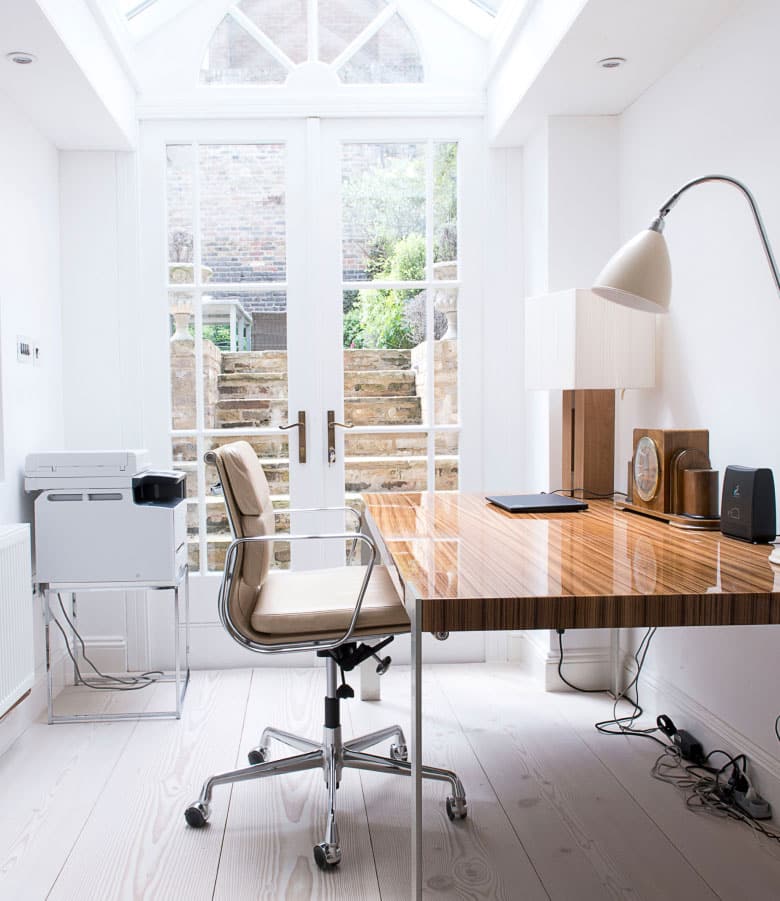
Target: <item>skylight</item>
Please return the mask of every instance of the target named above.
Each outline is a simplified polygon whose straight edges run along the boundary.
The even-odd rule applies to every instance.
[[[493,16],[497,14],[504,0],[470,0],[474,5]]]
[[[118,0],[121,9],[127,19],[131,19],[148,8],[156,4],[159,0]]]

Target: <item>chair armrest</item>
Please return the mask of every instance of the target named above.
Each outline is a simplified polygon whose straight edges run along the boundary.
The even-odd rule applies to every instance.
[[[224,627],[237,642],[250,649],[262,653],[280,653],[298,650],[330,650],[348,641],[354,632],[378,553],[376,545],[372,538],[361,533],[347,532],[345,533],[299,534],[277,533],[269,535],[235,538],[228,547],[218,601],[220,618]],[[277,540],[294,541],[327,540],[350,540],[363,542],[369,547],[371,554],[358,594],[353,612],[348,628],[340,638],[330,640],[267,644],[247,639],[234,625],[229,614],[229,604],[230,588],[234,574],[236,555],[240,545],[261,542],[272,542]]]

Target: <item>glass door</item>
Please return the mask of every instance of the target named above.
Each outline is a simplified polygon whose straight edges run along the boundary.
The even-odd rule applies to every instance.
[[[330,474],[328,493],[333,502],[339,497],[359,509],[361,492],[407,492],[456,490],[460,483],[459,338],[459,308],[462,283],[459,217],[462,148],[469,152],[470,130],[460,125],[427,122],[367,123],[330,122],[322,124],[322,156],[331,208],[339,214],[329,231],[329,253],[338,260],[338,309],[333,312],[340,331],[329,339],[339,347],[344,421],[353,426],[339,434],[335,451],[343,465]]]
[[[473,304],[468,304],[461,176],[478,131],[464,123],[307,121],[228,123],[155,123],[153,138],[145,139],[145,245],[158,263],[146,284],[165,282],[165,325],[149,356],[150,387],[160,375],[152,361],[164,356],[170,388],[166,431],[171,464],[187,472],[190,561],[193,572],[221,572],[230,535],[216,472],[202,460],[207,450],[241,438],[251,443],[268,476],[280,532],[344,531],[345,515],[287,514],[289,508],[348,505],[359,510],[362,491],[450,491],[462,484],[463,400],[459,389],[463,324],[478,338]],[[282,539],[274,545],[274,567],[308,568],[343,563],[345,548],[338,544],[288,543]],[[306,415],[305,460],[299,444],[299,430],[281,428],[298,421],[300,411]],[[163,423],[154,402],[147,417],[152,436]]]

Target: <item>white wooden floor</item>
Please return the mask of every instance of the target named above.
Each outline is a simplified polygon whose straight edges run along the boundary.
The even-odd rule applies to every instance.
[[[310,848],[321,839],[326,796],[320,773],[310,772],[215,790],[211,823],[200,831],[186,827],[182,815],[206,775],[242,764],[265,723],[315,737],[319,736],[325,675],[322,670],[276,669],[194,673],[183,721],[32,726],[0,760],[0,899],[40,899],[196,901],[200,899],[286,901],[393,901],[409,898],[408,780],[346,770],[339,793],[342,865],[326,875],[315,867]],[[780,847],[736,824],[690,813],[672,787],[653,781],[648,773],[657,749],[650,741],[599,736],[591,724],[604,716],[608,702],[601,697],[545,693],[519,666],[471,665],[432,666],[425,673],[426,759],[459,771],[469,799],[469,819],[452,825],[444,812],[445,785],[425,786],[425,897],[440,899],[660,899],[760,901],[780,898]],[[398,668],[383,678],[383,701],[344,703],[344,737],[408,720],[408,672]],[[95,704],[146,703],[139,692],[114,701],[99,695]]]

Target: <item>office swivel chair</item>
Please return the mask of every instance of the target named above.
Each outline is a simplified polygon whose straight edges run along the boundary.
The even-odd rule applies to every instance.
[[[328,793],[328,812],[324,840],[312,849],[317,866],[327,870],[339,864],[341,853],[335,812],[337,791],[344,768],[407,775],[411,772],[403,731],[398,724],[348,741],[341,740],[340,701],[354,695],[343,675],[393,641],[393,635],[409,632],[409,619],[385,567],[376,565],[377,550],[373,540],[359,531],[324,535],[285,535],[283,540],[298,541],[314,540],[351,541],[350,562],[358,542],[369,550],[366,566],[344,566],[325,570],[298,572],[269,571],[275,535],[275,514],[264,471],[248,441],[236,441],[206,454],[206,462],[215,464],[222,486],[233,539],[228,549],[218,599],[221,622],[231,637],[243,647],[261,653],[284,653],[315,650],[326,662],[323,739],[319,742],[267,726],[249,756],[250,766],[210,777],[203,786],[199,799],[186,809],[185,818],[190,827],[202,827],[208,819],[214,786],[313,769],[322,768]],[[453,793],[445,802],[449,819],[463,819],[467,813],[465,790],[453,771],[425,766],[422,777],[449,782]],[[271,738],[303,753],[275,760],[270,759],[269,745]],[[364,752],[370,748],[392,738],[389,758]],[[381,673],[390,664],[387,657],[377,667]],[[341,669],[341,685],[336,677]]]

